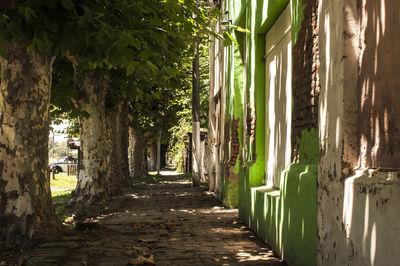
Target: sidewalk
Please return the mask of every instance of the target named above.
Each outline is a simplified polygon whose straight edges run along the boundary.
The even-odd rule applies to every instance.
[[[108,203],[107,207],[110,211],[106,214],[93,219],[91,225],[76,232],[73,236],[67,237],[61,242],[47,243],[40,246],[33,251],[26,260],[26,265],[131,265],[144,263],[162,265],[284,265],[263,242],[237,220],[238,213],[236,209],[225,209],[210,195],[202,188],[192,188],[190,182],[184,179],[183,175],[176,175],[172,172],[161,172],[164,176],[162,181],[155,184],[137,185],[131,192]]]

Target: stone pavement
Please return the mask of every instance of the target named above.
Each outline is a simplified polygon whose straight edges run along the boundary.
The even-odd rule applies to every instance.
[[[203,188],[192,188],[190,182],[184,179],[183,175],[177,175],[172,172],[163,172],[164,176],[160,182],[154,184],[136,185],[132,191],[107,203],[107,214],[101,215],[77,226],[76,232],[60,241],[43,244],[39,246],[26,256],[25,265],[130,265],[141,264],[174,265],[284,265],[273,253],[270,248],[237,220],[238,213],[237,209],[227,209],[223,207]]]

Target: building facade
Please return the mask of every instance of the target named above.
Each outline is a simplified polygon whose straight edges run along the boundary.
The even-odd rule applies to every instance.
[[[207,169],[210,187],[226,206],[239,208],[240,219],[261,237],[290,265],[397,265],[400,255],[397,251],[400,247],[400,125],[400,79],[395,71],[400,59],[398,55],[400,38],[396,31],[400,25],[399,4],[394,0],[290,0],[227,0],[220,3],[222,18],[213,26],[225,39],[210,39],[210,109],[209,116]]]

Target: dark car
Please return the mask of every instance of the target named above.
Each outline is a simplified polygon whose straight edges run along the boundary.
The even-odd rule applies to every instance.
[[[59,160],[57,162],[49,164],[50,171],[55,171],[56,174],[62,172],[67,172],[67,169],[68,165],[76,165],[78,161],[78,159],[70,156],[66,156],[59,158]]]

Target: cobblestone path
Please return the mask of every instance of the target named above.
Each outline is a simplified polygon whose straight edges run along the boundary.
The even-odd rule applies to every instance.
[[[138,185],[130,192],[109,202],[104,208],[108,209],[107,213],[93,219],[86,228],[77,228],[77,232],[65,238],[61,241],[42,244],[32,251],[26,258],[25,265],[127,265],[142,264],[175,265],[284,265],[263,242],[237,220],[238,213],[237,209],[227,209],[223,207],[203,188],[192,188],[190,182],[172,172],[163,172],[164,176],[160,182],[154,184]]]

